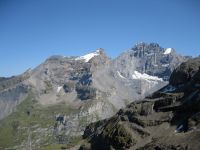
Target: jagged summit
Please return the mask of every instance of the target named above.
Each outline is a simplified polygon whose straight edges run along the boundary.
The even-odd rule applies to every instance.
[[[164,48],[160,46],[160,45],[156,43],[151,43],[149,44],[147,43],[142,42],[137,44],[127,52],[120,56],[122,60],[123,59],[133,59],[136,61],[137,59],[136,65],[134,65],[137,71],[138,71],[141,73],[145,73],[149,75],[156,76],[160,77],[158,78],[163,78],[164,80],[168,80],[170,75],[176,66],[180,64],[180,62],[186,61],[187,59],[186,57],[179,55],[176,52],[173,48]]]
[[[133,51],[134,51],[134,56],[139,57],[145,57],[153,55],[167,55],[173,53],[171,52],[175,52],[176,51],[172,48],[165,48],[161,47],[158,43],[150,43],[150,44],[143,42],[139,42],[141,43],[137,43],[133,48],[130,49]]]

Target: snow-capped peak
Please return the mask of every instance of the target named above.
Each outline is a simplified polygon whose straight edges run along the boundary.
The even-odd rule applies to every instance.
[[[147,74],[138,72],[139,71],[134,71],[133,75],[132,73],[132,78],[135,79],[140,79],[150,81],[163,81],[163,79],[161,78],[156,77],[158,76],[151,76]]]
[[[166,55],[171,53],[172,52],[172,48],[167,48],[163,54]]]
[[[78,57],[74,60],[84,60],[85,62],[89,62],[89,60],[96,56],[98,56],[100,54],[100,50],[98,49],[94,52],[90,53],[83,56]]]

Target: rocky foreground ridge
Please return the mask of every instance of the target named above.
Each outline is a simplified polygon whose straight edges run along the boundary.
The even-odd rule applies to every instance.
[[[89,144],[82,145],[79,149],[111,150],[109,149],[123,150],[128,149],[147,150],[200,150],[200,145],[199,141],[200,135],[200,58],[195,58],[181,64],[171,75],[169,84],[160,90],[140,101],[134,102],[130,104],[125,108],[119,110],[117,114],[110,118],[90,124],[84,132],[83,138],[87,140]]]

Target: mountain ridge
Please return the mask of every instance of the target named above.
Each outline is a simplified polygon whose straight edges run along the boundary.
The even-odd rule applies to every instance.
[[[157,45],[153,45],[145,44],[146,51],[157,50],[159,54],[156,62],[157,66],[155,66],[155,57],[146,55],[142,56],[134,56],[132,50],[123,53],[118,57],[114,59],[108,58],[103,49],[98,49],[91,53],[77,57],[51,56],[34,69],[27,71],[23,74],[5,81],[0,82],[0,87],[4,87],[0,91],[1,112],[0,125],[5,123],[0,130],[1,140],[4,141],[10,139],[11,145],[15,146],[19,149],[26,149],[26,136],[28,136],[27,125],[27,119],[30,124],[31,132],[36,133],[32,140],[32,144],[36,149],[40,146],[49,145],[53,143],[60,143],[69,144],[72,140],[80,137],[83,133],[86,125],[92,122],[110,117],[120,109],[133,101],[139,100],[149,95],[167,84],[167,78],[164,80],[164,76],[170,76],[171,72],[166,70],[172,70],[171,66],[177,66],[183,61],[188,59],[173,53],[166,62],[173,64],[170,66],[162,66],[163,62],[159,61],[167,56],[160,52],[161,48]],[[4,139],[3,126],[13,134],[18,133],[25,135],[17,139],[21,145],[14,144],[14,135]],[[9,148],[9,144],[1,142],[5,148]],[[155,71],[149,73],[147,69],[154,69]],[[11,100],[9,94],[16,98]],[[161,77],[155,77],[156,72]],[[136,50],[140,52],[140,47]],[[18,126],[12,127],[13,124]]]

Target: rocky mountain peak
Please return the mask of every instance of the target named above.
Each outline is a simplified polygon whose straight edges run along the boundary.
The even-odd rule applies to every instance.
[[[148,43],[150,44],[143,42],[139,42],[141,43],[137,43],[133,48],[130,49],[133,51],[134,51],[134,55],[135,57],[144,58],[150,55],[160,55],[164,56],[173,55],[177,55],[175,49],[171,48],[165,48],[161,47],[158,43]]]
[[[136,61],[137,59],[139,63],[135,63],[138,64],[135,66],[137,71],[162,78],[165,80],[169,80],[169,78],[173,70],[182,62],[186,61],[189,58],[180,55],[176,53],[175,49],[171,48],[164,48],[160,46],[160,45],[156,43],[150,43],[150,44],[142,42],[137,44],[132,48],[126,54],[127,59],[133,59]]]
[[[175,53],[175,50],[171,48],[166,48],[166,49],[161,47],[159,44],[155,43],[148,43],[150,44],[143,42],[139,42],[141,43],[137,43],[133,48],[130,49],[134,52],[134,56],[137,57],[142,58],[152,55],[167,55],[171,53],[173,50]]]

